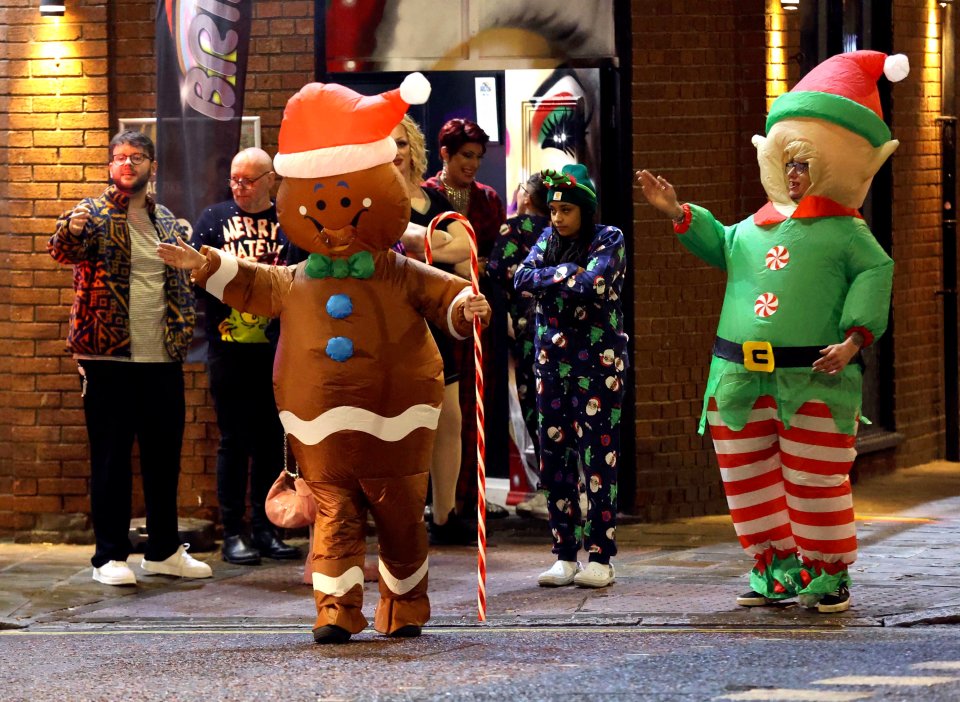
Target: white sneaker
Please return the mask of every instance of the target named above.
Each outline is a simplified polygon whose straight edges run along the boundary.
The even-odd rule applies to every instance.
[[[580,563],[576,561],[569,561],[559,560],[554,563],[552,567],[538,576],[538,585],[544,587],[557,587],[569,585],[573,583],[577,575],[582,571],[582,567]]]
[[[580,572],[575,575],[573,579],[574,584],[580,587],[597,588],[607,587],[615,582],[615,571],[612,564],[601,564],[597,562],[589,562],[587,566]]]
[[[110,560],[100,567],[93,567],[93,580],[108,585],[136,585],[136,576],[125,561]]]
[[[547,498],[544,492],[538,491],[528,499],[517,504],[515,509],[518,516],[535,518],[545,520],[549,519],[549,515],[547,505]]]
[[[144,558],[140,566],[150,574],[162,574],[192,578],[207,578],[212,576],[212,570],[209,565],[197,560],[187,553],[190,544],[182,544],[174,554],[162,561],[151,561]]]

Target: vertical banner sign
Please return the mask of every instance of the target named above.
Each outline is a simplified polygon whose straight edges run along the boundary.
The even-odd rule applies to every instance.
[[[157,122],[158,200],[171,209],[178,218],[193,223],[205,207],[230,197],[227,181],[232,159],[239,147],[252,8],[253,0],[158,0],[156,22],[157,87]]]

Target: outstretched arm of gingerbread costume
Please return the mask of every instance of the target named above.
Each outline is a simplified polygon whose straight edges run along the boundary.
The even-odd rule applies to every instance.
[[[158,245],[158,252],[167,265],[192,271],[192,281],[228,305],[240,311],[274,318],[280,315],[283,300],[288,293],[293,280],[293,268],[261,264],[239,259],[229,253],[205,246],[198,252],[178,238],[177,245],[163,244]]]
[[[491,315],[489,304],[482,295],[474,295],[468,282],[453,275],[411,259],[397,258],[398,269],[404,280],[403,285],[412,304],[429,321],[455,338],[463,340],[472,334],[472,321],[474,314],[479,316],[484,327],[488,324]]]

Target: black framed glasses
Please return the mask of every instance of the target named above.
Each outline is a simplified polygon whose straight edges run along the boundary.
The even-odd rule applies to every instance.
[[[119,166],[124,164],[128,159],[133,165],[138,166],[146,161],[153,160],[145,154],[140,152],[130,154],[114,154],[111,159],[111,163]]]
[[[790,161],[785,164],[785,172],[789,173],[789,171],[794,170],[800,175],[803,175],[807,173],[809,169],[809,163],[803,162]]]
[[[252,188],[255,182],[259,180],[267,174],[273,173],[273,170],[269,170],[252,179],[238,178],[230,177],[227,181],[229,187],[236,187],[242,190],[246,190]]]

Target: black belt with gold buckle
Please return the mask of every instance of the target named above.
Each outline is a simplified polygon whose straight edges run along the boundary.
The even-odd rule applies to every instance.
[[[744,365],[749,371],[772,372],[777,368],[787,368],[810,367],[814,362],[822,357],[820,350],[826,346],[776,347],[765,341],[749,341],[739,344],[716,336],[713,348],[713,355],[732,362]],[[863,364],[859,353],[852,361]]]

